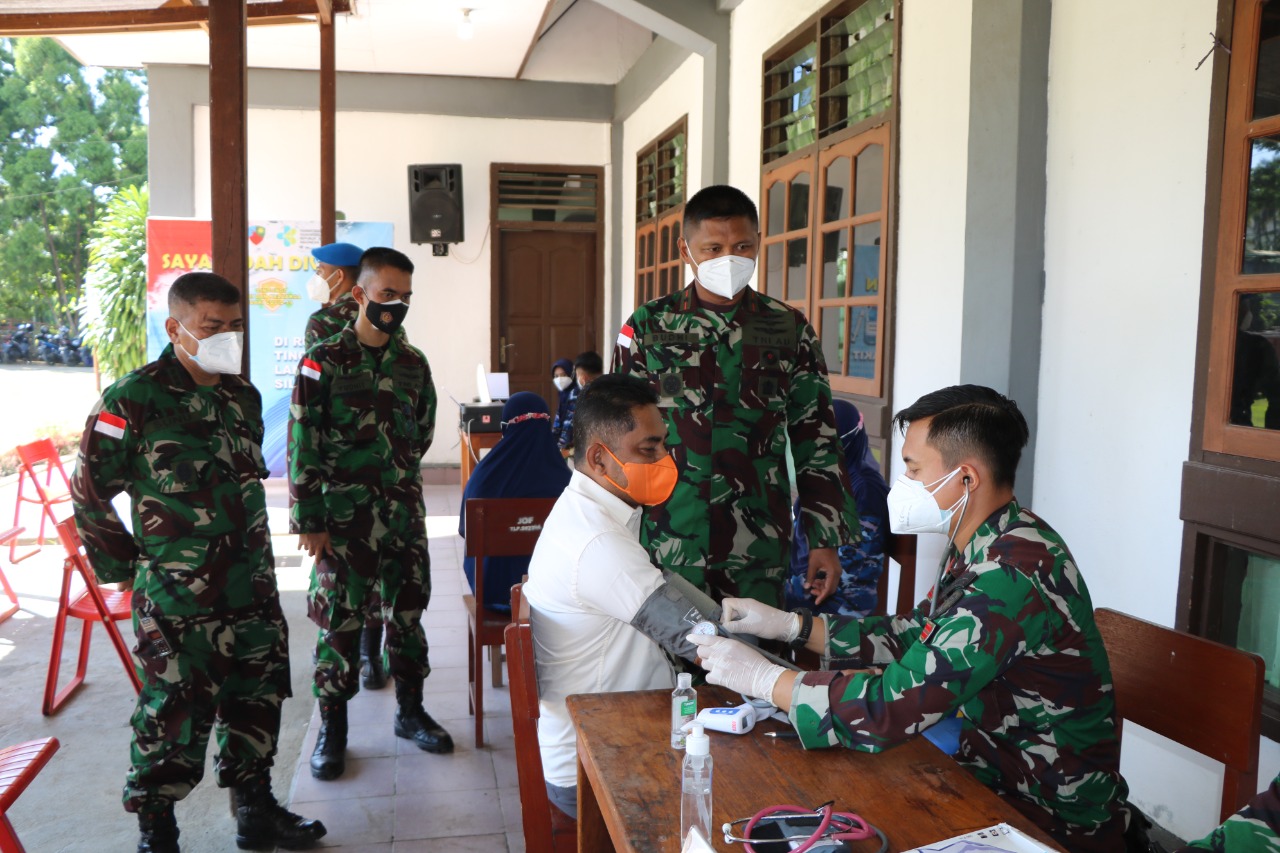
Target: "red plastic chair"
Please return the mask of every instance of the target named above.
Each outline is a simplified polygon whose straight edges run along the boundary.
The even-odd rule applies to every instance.
[[[41,505],[40,526],[34,549],[17,557],[17,537],[10,541],[9,557],[11,562],[18,563],[38,553],[42,549],[47,522],[58,523],[52,507],[71,501],[69,481],[52,441],[46,438],[16,448],[20,463],[20,472],[13,525],[20,524],[23,503],[32,503]],[[38,474],[41,464],[43,464],[44,482]],[[55,484],[54,477],[55,470],[60,480]],[[29,490],[24,496],[24,487]]]
[[[0,853],[25,853],[25,849],[6,815],[8,809],[31,783],[60,747],[59,740],[51,737],[15,745],[0,750]]]
[[[136,692],[141,690],[141,682],[135,670],[134,662],[115,622],[131,619],[131,592],[100,586],[81,548],[80,538],[73,519],[67,519],[55,525],[68,556],[63,567],[64,574],[54,631],[49,668],[41,711],[47,716],[54,714],[84,682],[89,654],[92,623],[99,622],[103,624]],[[68,615],[83,621],[76,675],[67,686],[58,691],[57,684]],[[84,588],[73,597],[71,593],[73,575],[79,573]]]
[[[0,589],[11,604],[0,612],[0,624],[20,610],[18,599],[7,578],[0,570]],[[0,533],[0,545],[15,541],[24,528],[20,527],[15,527]]]

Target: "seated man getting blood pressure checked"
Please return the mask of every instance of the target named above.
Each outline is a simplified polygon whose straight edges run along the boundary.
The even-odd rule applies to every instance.
[[[1110,670],[1086,585],[1060,535],[1013,498],[1014,475],[1029,429],[1015,402],[988,388],[966,384],[935,391],[896,415],[895,426],[906,429],[902,455],[907,470],[888,493],[889,524],[894,533],[934,533],[950,536],[938,577],[928,597],[909,614],[860,618],[787,613],[749,599],[724,599],[722,621],[726,631],[791,642],[855,668],[796,673],[770,662],[749,646],[725,637],[692,635],[711,683],[768,700],[785,710],[806,749],[840,745],[867,752],[880,752],[959,712],[962,727],[956,760],[1071,851],[1119,851],[1136,849],[1138,826],[1126,804],[1127,786],[1119,771],[1119,746]]]

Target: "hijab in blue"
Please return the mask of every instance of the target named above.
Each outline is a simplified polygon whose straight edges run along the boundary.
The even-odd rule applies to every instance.
[[[555,444],[546,403],[539,394],[519,391],[504,404],[502,419],[503,437],[475,467],[464,491],[459,520],[459,534],[465,536],[465,502],[471,498],[558,497],[570,481],[571,472]],[[509,605],[510,587],[519,581],[528,569],[529,557],[490,557],[485,564],[485,604],[504,611]],[[465,558],[464,571],[474,592],[474,558]]]
[[[571,397],[576,389],[575,367],[572,361],[566,358],[561,358],[552,363],[552,375],[554,377],[555,368],[562,368],[572,381],[564,390],[557,390],[558,396],[558,404],[554,425],[558,428],[562,426],[569,410]]]
[[[887,496],[890,488],[882,476],[880,468],[870,450],[869,443],[860,412],[852,402],[838,398],[833,401],[837,430],[845,457],[845,464],[857,506],[862,513],[877,515],[880,519],[887,519]]]

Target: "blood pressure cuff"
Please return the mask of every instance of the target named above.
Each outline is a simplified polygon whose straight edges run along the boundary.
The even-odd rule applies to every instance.
[[[697,658],[697,647],[685,639],[699,621],[709,621],[718,625],[722,615],[722,609],[715,601],[684,578],[668,570],[663,570],[664,582],[649,596],[636,613],[630,624],[655,642],[666,651],[692,662]]]

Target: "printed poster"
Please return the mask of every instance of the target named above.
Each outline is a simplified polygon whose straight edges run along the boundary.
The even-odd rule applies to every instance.
[[[285,476],[288,412],[297,366],[304,353],[303,340],[307,318],[321,306],[306,296],[306,281],[316,272],[316,263],[309,252],[320,244],[320,225],[314,222],[275,220],[248,223],[249,311],[246,345],[249,351],[251,381],[261,393],[265,425],[264,456],[272,476]],[[185,272],[211,269],[211,224],[209,220],[149,218],[147,225],[147,360],[155,360],[169,342],[163,326],[168,315],[167,298],[169,285]],[[337,221],[336,240],[367,248],[376,245],[393,246],[394,232],[392,223]]]

